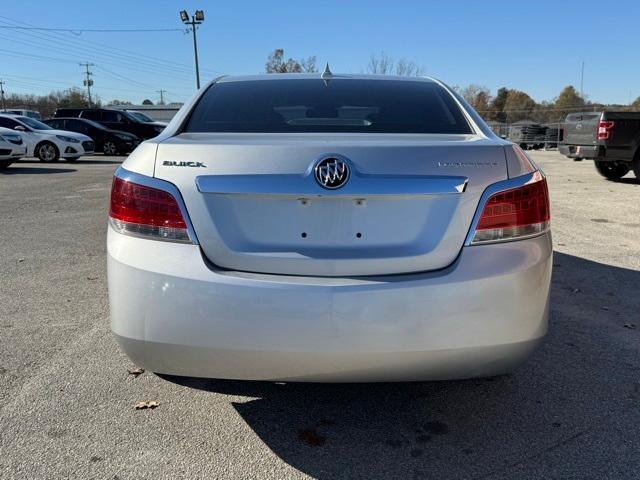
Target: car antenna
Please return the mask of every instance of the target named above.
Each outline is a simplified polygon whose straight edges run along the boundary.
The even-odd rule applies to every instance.
[[[327,87],[329,83],[329,82],[333,77],[333,75],[330,69],[329,64],[328,62],[327,62],[324,70],[321,75],[321,78],[324,82]]]

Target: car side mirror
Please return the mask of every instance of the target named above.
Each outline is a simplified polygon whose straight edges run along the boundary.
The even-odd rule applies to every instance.
[[[14,127],[14,130],[24,132],[26,131],[25,127],[19,125],[19,126]]]

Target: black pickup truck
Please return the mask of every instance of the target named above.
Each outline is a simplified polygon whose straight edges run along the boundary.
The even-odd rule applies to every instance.
[[[560,153],[575,160],[590,159],[594,160],[596,170],[604,177],[611,180],[617,180],[633,170],[636,178],[640,179],[640,112],[604,111],[606,112],[594,112],[572,113],[567,116],[563,125],[563,141],[558,147]]]

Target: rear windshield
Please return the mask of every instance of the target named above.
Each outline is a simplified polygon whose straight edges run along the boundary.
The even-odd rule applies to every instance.
[[[253,80],[216,83],[211,86],[196,105],[184,131],[189,132],[253,132],[276,133],[315,132],[412,133],[465,134],[473,132],[463,114],[451,96],[439,84],[423,81],[374,80],[333,79],[326,82],[319,79],[285,79],[279,80]]]

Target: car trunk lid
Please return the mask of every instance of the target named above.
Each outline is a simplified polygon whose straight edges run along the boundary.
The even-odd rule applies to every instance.
[[[223,268],[263,273],[320,276],[351,276],[392,274],[436,270],[446,267],[454,261],[463,245],[482,192],[489,184],[508,178],[503,146],[497,141],[474,135],[250,134],[184,133],[161,143],[158,148],[155,175],[176,185],[181,192],[204,255],[214,264]],[[328,190],[319,185],[314,173],[316,163],[325,158],[342,158],[350,168],[350,178],[340,189]]]

